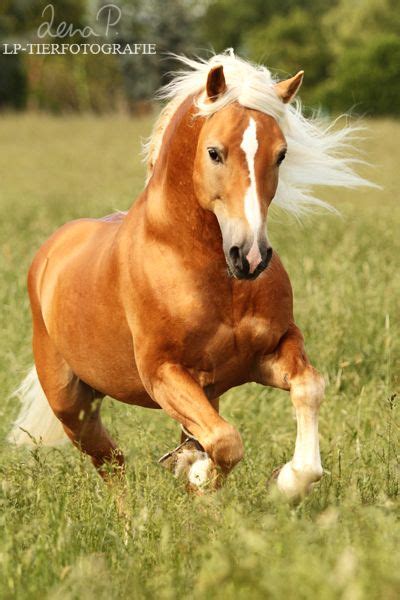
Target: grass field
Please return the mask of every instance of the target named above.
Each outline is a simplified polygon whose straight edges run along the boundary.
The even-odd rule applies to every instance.
[[[124,534],[125,524],[117,515],[113,499],[85,458],[72,448],[29,451],[8,446],[4,439],[19,406],[9,395],[32,361],[30,345],[31,329],[25,279],[30,260],[41,242],[61,223],[80,216],[99,216],[116,209],[126,209],[142,186],[144,169],[138,158],[139,137],[149,132],[151,120],[134,121],[125,117],[56,119],[36,116],[3,116],[0,120],[1,341],[0,360],[1,403],[0,408],[0,599],[98,599],[102,598],[219,599],[399,599],[400,595],[399,540],[398,399],[400,355],[399,348],[400,167],[400,123],[392,121],[369,122],[368,140],[362,145],[373,168],[367,174],[385,189],[324,195],[341,210],[341,218],[326,215],[311,219],[300,226],[278,214],[269,223],[271,242],[282,258],[292,279],[296,302],[296,319],[305,334],[309,356],[328,381],[326,400],[321,412],[321,449],[326,475],[310,497],[294,510],[267,494],[265,483],[273,468],[290,458],[296,435],[289,398],[285,393],[250,385],[229,392],[222,403],[222,414],[241,430],[247,455],[218,494],[201,498],[188,498],[181,485],[156,464],[159,457],[177,444],[179,427],[162,413],[126,406],[110,400],[104,401],[104,419],[127,455],[130,518],[128,534]]]

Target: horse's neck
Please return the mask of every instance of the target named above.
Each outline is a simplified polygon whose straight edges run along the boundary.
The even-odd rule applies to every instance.
[[[198,247],[206,253],[221,253],[221,236],[218,224],[214,215],[200,206],[195,194],[193,183],[193,171],[198,139],[204,121],[203,118],[193,118],[193,98],[188,98],[177,110],[165,132],[159,155],[155,165],[153,174],[146,189],[146,215],[150,229],[156,235],[168,238],[171,244],[176,242],[181,248],[189,244],[191,248]]]

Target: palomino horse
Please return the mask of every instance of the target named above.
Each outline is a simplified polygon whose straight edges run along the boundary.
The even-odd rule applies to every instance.
[[[200,63],[183,59],[193,70],[178,74],[163,93],[170,101],[158,120],[148,147],[148,185],[128,212],[102,219],[82,219],[65,224],[46,241],[33,259],[28,281],[33,320],[33,350],[36,367],[19,390],[25,404],[10,436],[17,444],[29,440],[28,434],[50,444],[59,441],[59,422],[70,440],[90,457],[100,472],[107,461],[123,462],[123,456],[103,426],[100,416],[100,402],[106,394],[120,401],[149,408],[161,408],[181,425],[190,438],[164,459],[186,475],[191,485],[200,488],[210,482],[216,473],[226,474],[244,457],[240,433],[219,414],[218,397],[228,389],[251,381],[289,391],[297,416],[297,436],[293,459],[276,472],[277,487],[290,498],[303,497],[322,476],[317,418],[324,391],[324,378],[311,366],[304,349],[303,336],[294,321],[290,280],[277,254],[273,252],[266,234],[267,214],[272,201],[297,214],[308,205],[324,204],[309,194],[310,184],[353,186],[366,184],[337,151],[343,148],[349,130],[322,130],[316,122],[304,119],[298,106],[289,105],[302,83],[303,72],[281,83],[274,82],[268,70],[238,59],[230,52]]]

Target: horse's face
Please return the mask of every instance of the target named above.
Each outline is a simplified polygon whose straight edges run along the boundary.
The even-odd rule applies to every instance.
[[[266,224],[268,208],[276,192],[279,174],[279,167],[285,157],[286,149],[286,141],[278,124],[274,118],[258,111],[248,109],[236,103],[227,106],[216,112],[206,120],[200,133],[196,154],[194,169],[194,184],[197,197],[202,207],[214,212],[219,223],[223,239],[223,248],[229,269],[234,276],[241,279],[254,279],[267,267],[272,255],[272,249],[266,236]],[[207,90],[211,100],[224,91],[220,72],[213,88],[209,89],[211,70]]]
[[[203,126],[199,140],[195,164],[195,180],[196,192],[202,207],[213,211],[217,218],[222,232],[224,253],[230,270],[237,278],[255,279],[267,266],[273,254],[266,235],[266,223],[268,208],[275,194],[278,181],[279,166],[285,156],[286,148],[285,139],[276,121],[272,118],[260,112],[246,109],[239,105],[232,104],[211,116]]]

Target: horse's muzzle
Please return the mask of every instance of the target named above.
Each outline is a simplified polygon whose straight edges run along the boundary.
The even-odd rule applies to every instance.
[[[260,251],[261,260],[254,269],[254,265],[251,266],[248,259],[249,255],[245,251],[243,247],[236,246],[232,246],[229,250],[228,256],[226,255],[227,264],[230,272],[235,278],[240,279],[254,280],[266,269],[270,262],[272,257],[273,251],[271,247],[267,247],[261,250]]]

